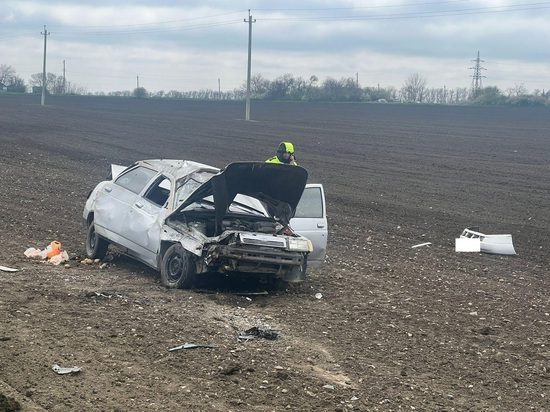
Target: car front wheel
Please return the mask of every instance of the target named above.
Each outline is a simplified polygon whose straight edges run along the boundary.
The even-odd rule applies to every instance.
[[[195,276],[195,264],[193,256],[179,244],[174,244],[167,249],[162,259],[161,268],[161,281],[164,286],[168,288],[190,288],[193,284]]]
[[[96,232],[93,220],[89,225],[87,230],[86,245],[86,254],[88,258],[95,259],[103,259],[107,253],[108,245],[109,245],[107,241],[99,236]]]

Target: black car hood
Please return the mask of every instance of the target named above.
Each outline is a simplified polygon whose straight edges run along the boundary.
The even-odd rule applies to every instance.
[[[308,175],[307,171],[303,167],[260,162],[236,162],[229,165],[195,190],[174,212],[179,212],[191,204],[213,194],[217,227],[219,227],[236,195],[240,194],[250,196],[263,201],[268,207],[268,213],[277,220],[286,225],[293,216],[306,184]]]

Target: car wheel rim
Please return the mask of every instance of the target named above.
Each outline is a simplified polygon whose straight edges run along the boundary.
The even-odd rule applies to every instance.
[[[168,264],[168,271],[169,279],[172,281],[176,281],[181,277],[183,270],[183,261],[181,256],[177,255],[171,258]]]

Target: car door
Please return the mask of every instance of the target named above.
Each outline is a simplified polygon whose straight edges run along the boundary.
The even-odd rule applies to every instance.
[[[166,207],[172,188],[172,184],[169,178],[161,175],[154,179],[152,183],[144,190],[143,195],[138,197],[131,207],[129,219],[126,230],[126,236],[133,244],[132,250],[136,252],[140,259],[153,267],[157,267],[157,256],[160,249],[160,235],[161,229],[166,213]]]
[[[307,184],[296,209],[295,217],[290,220],[290,225],[295,232],[309,239],[313,244],[313,250],[308,256],[308,266],[313,267],[319,266],[325,260],[328,234],[328,228],[326,214],[326,205],[323,187],[321,184]]]
[[[138,166],[129,170],[117,177],[114,182],[106,182],[101,188],[96,198],[94,206],[94,222],[97,233],[111,241],[125,247],[132,248],[132,243],[128,238],[127,229],[133,205],[138,201],[140,193],[151,179],[158,173],[142,166]]]

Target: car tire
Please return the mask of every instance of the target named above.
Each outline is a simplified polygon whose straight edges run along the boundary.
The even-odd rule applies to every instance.
[[[86,254],[88,258],[95,259],[103,259],[106,255],[109,243],[98,235],[95,230],[95,226],[92,220],[88,226],[86,240]]]
[[[288,284],[291,283],[299,283],[305,281],[306,277],[307,269],[307,256],[305,256],[302,263],[299,267],[295,267],[290,271],[285,274],[282,278],[282,282],[283,281]]]
[[[161,267],[161,283],[168,288],[191,288],[194,282],[196,271],[194,259],[191,253],[184,249],[181,244],[174,244],[168,248],[162,258]]]

